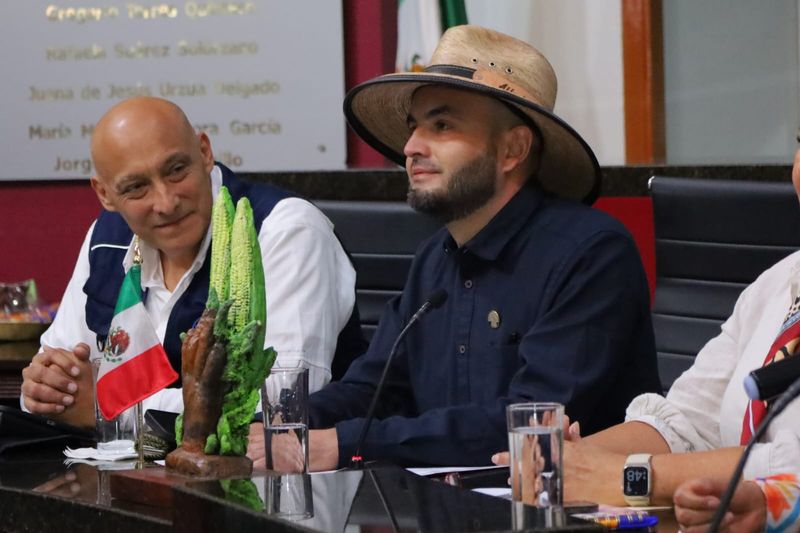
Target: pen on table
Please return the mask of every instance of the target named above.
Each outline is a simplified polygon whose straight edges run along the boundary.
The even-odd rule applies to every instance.
[[[588,517],[589,520],[610,529],[621,529],[644,528],[653,526],[658,523],[658,516],[651,515],[646,512],[629,512],[631,513],[613,514],[600,514]]]

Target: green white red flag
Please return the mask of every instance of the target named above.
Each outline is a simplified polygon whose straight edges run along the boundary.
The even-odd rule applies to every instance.
[[[464,0],[398,0],[398,33],[396,63],[396,71],[401,72],[418,72],[424,70],[443,32],[450,27],[468,23]]]
[[[135,263],[127,273],[123,281],[117,301],[100,367],[98,373],[96,391],[99,410],[104,418],[112,419],[131,406],[157,392],[176,380],[178,376],[170,364],[169,360],[144,307],[141,296],[141,266]]]

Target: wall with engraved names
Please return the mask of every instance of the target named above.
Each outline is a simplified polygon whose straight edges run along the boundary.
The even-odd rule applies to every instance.
[[[85,178],[93,173],[88,146],[95,121],[112,105],[131,96],[151,94],[178,102],[196,128],[209,134],[216,158],[238,171],[341,169],[346,164],[345,125],[341,110],[344,88],[344,72],[341,0],[292,0],[209,1],[175,0],[169,2],[100,0],[73,2],[24,1],[3,3],[0,9],[0,61],[4,74],[0,80],[0,96],[3,110],[0,179]]]

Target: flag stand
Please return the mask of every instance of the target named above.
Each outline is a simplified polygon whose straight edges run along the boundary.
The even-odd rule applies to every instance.
[[[143,417],[142,402],[140,401],[134,405],[134,433],[136,441],[135,446],[138,455],[136,469],[142,469],[145,467],[144,446],[144,422]]]

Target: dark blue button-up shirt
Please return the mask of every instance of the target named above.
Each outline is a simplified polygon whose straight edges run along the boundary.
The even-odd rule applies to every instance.
[[[507,448],[505,408],[510,402],[551,401],[563,403],[571,419],[580,421],[584,435],[622,421],[627,404],[639,393],[660,391],[646,278],[635,244],[623,226],[602,212],[571,202],[545,198],[529,188],[523,188],[476,236],[459,248],[445,228],[423,243],[417,251],[402,295],[389,302],[368,351],[353,363],[343,379],[310,396],[312,428],[337,427],[340,465],[346,465],[353,452],[364,417],[392,344],[407,320],[433,292],[443,287],[450,295],[442,307],[427,314],[400,345],[380,401],[379,418],[373,421],[361,452],[365,460],[382,459],[404,464],[475,465],[489,463],[491,454]]]

